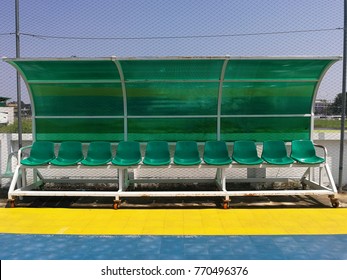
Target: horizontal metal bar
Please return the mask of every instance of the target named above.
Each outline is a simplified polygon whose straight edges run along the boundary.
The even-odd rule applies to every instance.
[[[152,79],[154,80],[146,79],[136,79],[132,80],[132,79],[127,80],[126,78],[125,83],[125,84],[140,83],[218,83],[221,81],[218,79]]]
[[[119,166],[109,163],[105,165],[99,166],[86,166],[79,163],[79,164],[72,166],[58,166],[49,164],[47,165],[31,166],[27,166],[21,165],[21,169],[75,169],[77,170],[82,169],[129,169],[133,170],[146,169],[200,169],[204,168],[215,169],[219,168],[226,169],[234,169],[263,168],[270,168],[283,169],[294,168],[324,167],[325,163],[317,164],[307,164],[295,163],[287,165],[276,165],[272,164],[264,163],[257,165],[244,165],[233,162],[228,165],[209,165],[205,163],[202,163],[198,165],[193,165],[189,166],[183,165],[179,165],[172,163],[168,165],[156,166],[146,165],[142,163],[132,166]]]
[[[285,60],[289,59],[296,60],[305,60],[309,59],[316,60],[342,60],[342,56],[234,56],[227,55],[223,56],[161,56],[127,57],[119,57],[115,56],[107,57],[61,57],[49,58],[45,57],[37,58],[6,58],[8,57],[1,58],[5,61],[99,61],[120,60],[118,61],[127,60],[133,61],[136,60],[227,60]]]
[[[142,115],[114,116],[84,116],[73,115],[69,116],[35,116],[34,119],[72,119],[70,118],[79,119],[122,119],[126,118],[131,119],[168,119],[191,118],[217,118],[217,115],[156,115],[146,116]],[[313,115],[309,114],[266,114],[262,115],[257,114],[253,115],[221,115],[221,118],[267,118],[274,117],[278,118],[297,117],[310,117]]]
[[[137,191],[135,192],[131,191],[121,191],[123,192],[118,192],[117,195],[124,197],[222,197],[227,195],[226,192],[220,191],[142,191]]]
[[[225,60],[285,60],[289,59],[298,60],[315,59],[320,60],[342,60],[342,56],[234,56],[227,55],[223,56],[166,56],[150,57],[152,56],[144,57],[114,57],[114,59],[121,60],[184,60],[188,59],[209,60],[220,60],[218,59]]]
[[[278,196],[299,195],[327,195],[334,194],[334,192],[333,191],[323,190],[275,190],[258,190],[250,191],[246,190],[248,191],[226,191],[227,195],[232,196]]]
[[[6,58],[8,57],[3,58],[3,61],[111,61],[115,59],[115,56],[110,56],[112,57],[50,57],[38,57],[32,58],[28,57],[16,58]]]
[[[154,80],[146,79],[136,79],[132,80],[125,80],[125,84],[148,83],[219,83],[221,79],[176,79],[178,80],[172,79],[152,79]],[[259,83],[276,83],[274,82],[282,83],[286,82],[287,83],[299,83],[316,82],[320,80],[314,79],[225,79],[222,84],[229,83],[252,83],[250,82]]]
[[[326,164],[325,163],[317,164],[307,164],[295,163],[287,165],[277,165],[266,163],[265,162],[261,164],[257,165],[249,165],[239,164],[233,161],[231,164],[227,165],[210,165],[205,163],[201,163],[200,165],[185,166],[172,163],[168,165],[158,166],[153,166],[142,164],[136,165],[138,166],[122,167],[117,167],[120,169],[157,169],[155,168],[162,169],[182,168],[184,169],[191,168],[189,169],[211,168],[216,168],[231,169],[236,168],[240,169],[257,168],[276,168],[280,169],[297,168],[321,167],[322,167]]]
[[[138,118],[142,119],[147,118],[145,119],[150,119],[154,118],[157,119],[164,118],[162,119],[171,118],[216,118],[219,116],[215,115],[159,115],[155,116],[155,115],[150,116],[136,115],[128,115],[127,118],[138,119]],[[263,118],[276,117],[310,117],[313,115],[309,114],[262,114],[264,115],[256,114],[252,115],[248,114],[250,115],[222,115],[219,117],[226,118],[258,118],[265,117]]]
[[[264,196],[262,195],[271,196],[304,195],[326,195],[333,194],[333,192],[324,190],[288,190],[282,191],[274,190],[274,191],[271,190],[267,191],[154,191],[132,192],[134,191],[129,192],[125,191],[116,193],[117,195],[125,197],[206,197],[210,196],[211,197],[215,196],[219,197],[230,196]]]
[[[113,191],[21,191],[20,189],[14,191],[9,194],[15,196],[50,196],[73,197],[77,196],[82,197],[113,197],[117,196],[122,197],[214,197],[237,196],[277,196],[300,195],[330,195],[335,193],[327,190],[286,190],[280,191],[276,190],[260,191],[143,191],[139,192],[127,191],[119,191],[121,192]]]
[[[22,191],[18,189],[8,194],[15,196],[59,196],[68,197],[72,196],[89,197],[95,196],[96,197],[114,197],[117,195],[117,191],[39,191],[35,190],[31,191]]]
[[[147,116],[135,115],[128,115],[127,118],[132,119],[165,119],[172,118],[170,119],[183,118],[217,118],[217,115],[156,115]]]
[[[77,119],[122,119],[124,118],[123,114],[122,116],[81,116],[76,115],[72,116],[36,116],[33,118],[38,119],[72,119],[70,118]]]
[[[310,117],[313,115],[309,114],[256,114],[252,115],[221,115],[222,118],[260,118],[265,117],[263,118],[274,117]]]
[[[28,80],[28,83],[31,84],[95,84],[116,83],[120,84],[122,82],[118,79],[106,79],[96,80],[90,79],[92,80],[86,79],[84,80]]]
[[[119,57],[113,56],[112,58],[119,61],[126,60],[285,60],[289,59],[298,60],[314,59],[321,60],[341,60],[343,56],[235,56],[226,55],[222,56],[155,56],[133,57]]]
[[[315,82],[320,81],[317,79],[225,79],[223,84],[228,83],[247,83],[251,82],[258,83],[285,83],[283,82],[292,83],[300,83]]]
[[[175,179],[161,178],[141,178],[139,179],[129,179],[128,182],[131,183],[211,183],[215,182],[215,179],[199,178],[179,178]]]

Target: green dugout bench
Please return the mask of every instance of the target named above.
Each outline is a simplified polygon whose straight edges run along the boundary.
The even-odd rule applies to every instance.
[[[19,150],[18,161],[7,197],[13,206],[15,197],[30,196],[106,196],[114,198],[114,208],[118,208],[123,197],[176,197],[207,196],[223,198],[223,207],[228,209],[230,197],[258,195],[328,195],[334,208],[340,204],[334,196],[337,190],[330,170],[326,148],[313,144],[312,139],[315,100],[319,85],[330,66],[341,58],[337,57],[225,57],[87,58],[4,59],[19,71],[26,84],[31,98],[33,130],[33,145]],[[65,170],[78,169],[86,174],[93,168],[114,170],[113,182],[118,183],[118,190],[46,190],[41,186],[47,181],[41,171],[45,169],[58,169],[65,182],[75,183],[65,175]],[[282,169],[298,168],[298,179],[302,185],[300,189],[262,190],[229,190],[226,182],[246,182],[251,183],[288,182],[288,177],[268,176],[266,169]],[[215,184],[215,190],[199,190],[199,184],[194,191],[175,190],[169,191],[158,188],[154,191],[129,191],[130,185],[145,182],[179,183],[186,182],[210,182]],[[178,175],[168,178],[138,178],[133,171],[148,170],[178,170]],[[184,178],[180,174],[180,169],[193,173],[204,169],[212,169],[214,175],[210,178]],[[246,178],[229,178],[228,174],[241,169],[247,172]],[[26,177],[28,169],[33,170],[34,183],[28,185]],[[107,182],[101,176],[89,182]],[[329,180],[323,183],[323,176]]]

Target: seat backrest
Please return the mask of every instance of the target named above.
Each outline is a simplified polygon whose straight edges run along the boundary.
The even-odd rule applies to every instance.
[[[195,141],[179,141],[176,143],[175,152],[175,157],[183,157],[188,158],[199,157],[198,145],[197,144]]]
[[[256,146],[254,141],[236,141],[234,142],[233,157],[248,159],[246,158],[253,158],[258,157],[257,152]]]
[[[215,158],[228,158],[229,156],[228,150],[227,147],[226,142],[222,141],[207,141],[205,144],[204,153],[204,157]]]
[[[293,141],[292,142],[292,147],[291,156],[293,157],[302,158],[306,158],[316,156],[316,152],[312,141],[310,140],[295,140]]]
[[[263,144],[263,148],[262,155],[263,157],[272,158],[282,158],[287,156],[287,151],[285,145],[286,144],[282,141],[273,141],[269,140],[271,141],[265,141]]]
[[[87,158],[96,159],[111,159],[112,157],[111,145],[110,142],[105,142],[101,141],[99,142],[91,142],[89,145],[87,156]]]
[[[116,157],[119,158],[136,159],[141,158],[140,142],[130,141],[120,141],[117,148]]]
[[[149,142],[148,142],[146,147],[145,158],[162,159],[170,158],[170,155],[168,143],[165,141],[151,141]]]
[[[37,141],[33,143],[30,153],[30,157],[36,159],[50,159],[55,157],[54,148],[54,143],[49,141]]]
[[[58,158],[70,159],[74,159],[83,158],[82,145],[82,143],[81,142],[73,141],[67,141],[61,143],[58,154]]]

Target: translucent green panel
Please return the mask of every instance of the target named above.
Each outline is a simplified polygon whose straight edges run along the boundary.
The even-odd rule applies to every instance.
[[[219,139],[218,134],[220,122],[221,140],[229,141],[238,140],[277,140],[310,139],[310,117],[296,117],[310,114],[315,92],[324,72],[338,58],[219,58],[180,57],[182,58],[135,59],[121,59],[116,61],[99,59],[13,60],[6,60],[19,69],[30,88],[33,109],[36,117],[33,128],[37,140],[65,141],[69,140],[90,141],[117,141],[125,139],[141,141],[157,140],[176,141],[183,140],[206,141]],[[218,101],[221,77],[222,87],[221,100]],[[121,80],[117,65],[120,65],[123,75]],[[60,119],[52,117],[65,116],[69,117]],[[287,114],[293,117],[280,117]],[[164,119],[159,116],[169,116]],[[258,117],[251,118],[251,114]],[[123,136],[124,131],[129,134]]]
[[[217,118],[157,118],[159,119],[153,118],[131,119],[128,119],[128,140],[142,141],[157,140],[173,141],[188,140],[199,141],[216,140],[217,122]]]
[[[24,73],[28,81],[33,80],[89,80],[112,79],[119,79],[119,74],[115,64],[111,60],[99,61],[95,60],[85,61],[81,60],[71,61],[54,60],[52,61],[20,61],[12,62],[19,66]]]
[[[118,116],[123,115],[123,98],[120,84],[96,84],[84,83],[82,84],[31,84],[31,89],[35,106],[35,115],[38,116]]]
[[[260,82],[236,82],[232,83],[224,83],[223,88],[222,107],[221,107],[223,115],[239,115],[245,114],[249,115],[256,114],[307,114],[311,113],[311,107],[316,83],[300,82],[295,83],[283,82],[270,82],[266,83]]]
[[[269,79],[273,80],[280,79],[319,79],[322,72],[331,61],[329,60],[319,60],[283,59],[275,60],[271,59],[267,60],[249,60],[235,60],[229,61],[226,71],[225,79]]]
[[[64,118],[65,119],[49,118],[43,119],[36,119],[36,140],[46,140],[55,142],[73,140],[85,142],[98,141],[117,141],[124,140],[123,127],[124,122],[123,119],[104,119],[100,118],[94,119]]]
[[[127,94],[128,114],[131,115],[143,116],[158,115],[217,115],[218,91],[218,83],[185,83],[181,82],[179,83],[127,83]]]
[[[279,118],[271,117],[267,118],[263,117],[264,118],[221,118],[221,140],[227,141],[244,140],[264,141],[269,140],[278,140],[289,141],[297,139],[310,139],[310,117],[285,117]]]
[[[139,60],[121,61],[122,68],[124,73],[125,80],[172,80],[183,79],[188,80],[195,79],[200,80],[219,79],[221,74],[221,69],[223,64],[223,60],[200,60],[188,59],[186,60]]]

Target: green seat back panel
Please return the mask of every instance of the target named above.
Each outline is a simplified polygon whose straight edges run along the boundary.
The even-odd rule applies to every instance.
[[[58,155],[55,159],[51,161],[51,164],[61,166],[75,165],[84,159],[84,156],[82,150],[82,144],[81,142],[73,141],[68,141],[66,142],[62,142],[60,145]]]
[[[165,165],[169,164],[171,160],[170,155],[168,143],[164,141],[151,141],[147,143],[145,155],[143,162],[144,164],[156,166]]]
[[[103,141],[119,142],[123,140],[136,141],[206,141],[221,140],[225,141],[248,140],[260,141],[275,140],[290,141],[298,139],[310,139],[313,119],[313,106],[319,85],[325,72],[338,58],[297,58],[260,57],[256,58],[208,57],[136,58],[120,58],[112,57],[92,59],[67,58],[63,59],[4,59],[19,70],[27,85],[32,102],[34,139],[42,141],[80,141],[84,142]]]
[[[175,148],[174,161],[175,164],[184,165],[194,165],[199,164],[201,163],[201,159],[199,154],[198,147],[197,143],[194,141],[178,141],[176,144]]]
[[[311,140],[293,140],[292,145],[291,158],[301,163],[308,164],[316,164],[321,163],[325,161],[324,158],[318,157],[315,150],[314,146]]]
[[[112,156],[111,145],[109,142],[99,141],[101,142],[92,142],[89,144],[88,151],[86,158],[80,162],[84,165],[93,166],[103,165],[106,164],[112,160]]]
[[[287,150],[284,142],[282,141],[265,141],[263,144],[262,159],[271,164],[275,164],[280,165],[290,164],[294,162],[287,154]]]
[[[140,143],[139,142],[131,141],[122,141],[118,143],[116,155],[115,157],[112,161],[112,163],[116,165],[127,166],[134,165],[138,164],[141,160],[142,159],[140,147]]]
[[[234,146],[232,158],[237,162],[241,164],[251,165],[255,164],[259,164],[262,163],[262,159],[258,157],[255,142],[251,141],[235,141]]]
[[[203,159],[205,163],[212,165],[223,165],[230,164],[232,161],[230,156],[229,155],[228,149],[226,143],[223,141],[208,141],[205,143]]]
[[[34,142],[30,151],[30,153],[29,157],[21,160],[21,163],[25,165],[31,165],[31,166],[47,164],[48,163],[55,158],[54,148],[54,144],[53,142],[45,141],[37,141],[35,142]]]

